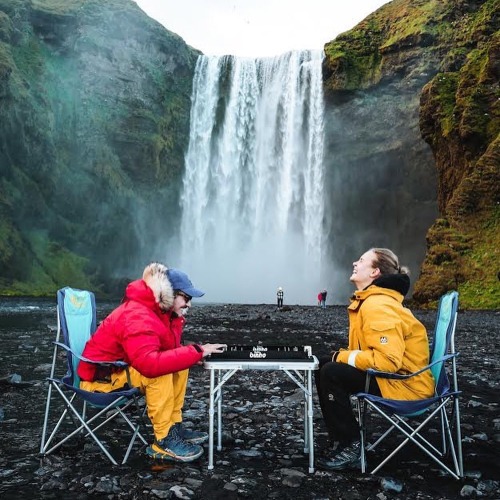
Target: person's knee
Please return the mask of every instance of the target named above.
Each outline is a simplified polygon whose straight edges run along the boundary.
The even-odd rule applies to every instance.
[[[172,386],[173,382],[173,378],[172,374],[168,374],[150,378],[143,376],[141,378],[141,384],[145,387]]]
[[[324,364],[321,369],[321,373],[320,375],[322,380],[330,381],[328,382],[332,383],[340,383],[344,380],[345,376],[345,372],[344,368],[347,365],[333,361]]]

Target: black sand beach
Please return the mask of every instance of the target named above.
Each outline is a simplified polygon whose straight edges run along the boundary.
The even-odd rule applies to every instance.
[[[444,475],[415,448],[410,447],[375,476],[367,476],[353,470],[337,473],[319,470],[309,475],[307,456],[303,454],[302,409],[298,388],[280,372],[247,371],[236,375],[225,389],[223,451],[215,451],[214,471],[207,471],[207,454],[189,465],[154,464],[137,448],[127,466],[112,467],[92,444],[73,444],[41,461],[38,456],[46,393],[46,383],[54,338],[55,308],[53,301],[3,300],[0,312],[0,498],[168,498],[225,499],[238,498],[321,499],[452,498],[465,497],[500,498],[499,451],[500,430],[498,354],[496,344],[500,313],[495,311],[459,311],[456,342],[459,357],[459,382],[463,395],[461,402],[463,443],[466,478],[458,482]],[[315,307],[291,306],[279,311],[272,305],[205,305],[191,308],[184,341],[217,342],[237,344],[311,345],[316,356],[345,344],[347,321],[345,307],[330,306],[325,310]],[[192,369],[184,416],[186,424],[208,429],[208,372],[200,366]],[[318,456],[327,438],[315,395],[315,449]],[[432,332],[436,311],[415,311],[416,315]],[[121,431],[117,428],[106,435],[108,442],[121,443]],[[102,318],[112,305],[98,309]]]

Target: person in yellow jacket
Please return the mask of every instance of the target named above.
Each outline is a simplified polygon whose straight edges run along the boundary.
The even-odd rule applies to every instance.
[[[325,457],[319,461],[324,468],[338,470],[360,466],[360,449],[359,426],[351,408],[350,395],[365,390],[366,369],[405,374],[417,371],[429,363],[429,345],[426,329],[402,303],[410,285],[408,270],[400,266],[398,258],[391,250],[383,248],[372,248],[363,254],[353,265],[353,271],[350,280],[356,287],[348,308],[349,322],[349,346],[320,359],[320,368],[316,373],[316,383],[320,404],[332,447],[328,450]],[[433,396],[435,383],[429,370],[419,375],[407,380],[394,380],[371,378],[370,393],[392,399],[411,400]]]

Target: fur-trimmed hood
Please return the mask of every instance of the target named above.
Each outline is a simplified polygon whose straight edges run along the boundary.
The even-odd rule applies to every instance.
[[[153,292],[155,299],[161,310],[166,311],[172,308],[174,301],[174,291],[167,275],[168,267],[160,263],[154,262],[144,268],[142,279]]]

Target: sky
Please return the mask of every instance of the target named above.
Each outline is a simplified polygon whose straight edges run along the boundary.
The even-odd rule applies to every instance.
[[[182,37],[186,43],[208,55],[234,55],[244,57],[265,57],[279,55],[291,50],[314,49],[322,49],[325,43],[334,39],[337,35],[350,29],[371,13],[387,2],[386,0],[184,0],[135,0],[141,9],[168,29]]]

